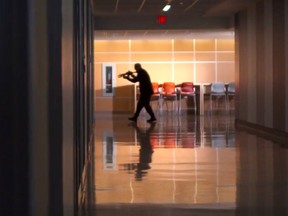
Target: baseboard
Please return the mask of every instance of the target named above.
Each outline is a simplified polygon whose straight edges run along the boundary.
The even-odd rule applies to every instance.
[[[120,114],[121,115],[133,114],[133,111],[95,111],[94,114],[96,116],[100,116],[98,115],[103,116],[111,116]]]
[[[282,145],[285,145],[285,147],[288,147],[288,133],[284,131],[281,131],[276,129],[270,128],[256,124],[241,120],[237,119],[235,121],[235,127],[240,130],[247,131],[245,132],[251,133],[264,138],[278,143]]]

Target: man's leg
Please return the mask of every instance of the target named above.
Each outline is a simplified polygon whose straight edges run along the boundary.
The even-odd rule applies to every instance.
[[[136,111],[137,112],[135,112],[133,117],[129,118],[129,120],[133,121],[137,121],[137,119],[141,111],[144,106],[145,99],[143,102],[143,98],[141,95],[137,104]]]
[[[151,96],[149,97],[147,97],[145,101],[145,106],[144,106],[146,110],[150,116],[150,120],[149,118],[148,122],[152,122],[156,120],[156,118],[154,114],[153,110],[150,104],[150,102]]]
[[[156,118],[153,111],[151,106],[148,104],[149,105],[145,106],[146,111],[147,111],[151,118],[147,121],[150,122],[156,121]]]

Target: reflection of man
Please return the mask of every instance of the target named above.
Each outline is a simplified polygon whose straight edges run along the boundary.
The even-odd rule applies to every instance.
[[[154,130],[155,124],[156,123],[152,123],[149,127],[148,129],[144,130],[140,128],[135,124],[133,124],[133,125],[136,130],[138,138],[140,143],[139,158],[139,163],[138,163],[136,168],[135,175],[136,180],[142,180],[143,175],[147,174],[146,173],[145,170],[151,169],[150,164],[152,162],[152,158],[153,150],[150,140],[150,133]]]
[[[143,69],[139,63],[134,64],[135,71],[136,69],[137,76],[133,75],[133,73],[129,71],[129,72],[122,77],[134,83],[139,82],[140,94],[140,96],[137,105],[136,111],[133,117],[129,118],[129,120],[134,121],[136,122],[139,115],[144,106],[146,110],[150,116],[150,119],[146,121],[148,122],[152,122],[156,121],[156,119],[153,111],[150,105],[150,100],[153,93],[153,89],[149,74],[148,74],[146,70]]]

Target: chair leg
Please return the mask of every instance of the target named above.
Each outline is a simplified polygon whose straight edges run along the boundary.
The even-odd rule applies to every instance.
[[[162,102],[162,108],[164,108],[164,103],[166,106],[166,112],[168,110],[167,101],[165,98],[161,98],[163,99]]]
[[[228,94],[227,96],[227,101],[228,99],[227,104],[228,105],[227,108],[229,112],[230,110],[230,98]]]
[[[195,117],[197,114],[197,108],[196,99],[196,95],[194,95],[193,98],[194,103],[194,107]]]
[[[210,101],[209,99],[210,105],[210,114],[212,114],[212,95],[210,95]]]
[[[160,113],[161,111],[161,105],[160,98],[159,96],[157,103],[158,101],[158,109]]]
[[[179,100],[178,104],[179,102],[178,107],[178,113],[181,114],[182,114],[182,103],[181,105],[182,100],[180,99],[182,99],[180,95]]]
[[[168,112],[169,111],[168,102],[167,100],[165,101],[166,105],[166,111]]]

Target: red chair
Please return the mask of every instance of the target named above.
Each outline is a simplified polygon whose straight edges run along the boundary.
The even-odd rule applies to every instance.
[[[194,86],[193,82],[183,82],[180,87],[180,92],[179,107],[180,113],[182,110],[182,103],[181,103],[183,98],[186,99],[187,108],[189,108],[188,105],[188,99],[191,98],[193,99],[193,102],[195,114],[196,116],[197,107],[196,100],[196,96],[194,88]]]
[[[152,82],[153,91],[154,91],[153,95],[151,97],[151,102],[153,101],[157,101],[158,103],[158,109],[161,110],[162,110],[161,101],[161,94],[159,90],[159,88],[160,88],[158,83],[156,82]]]
[[[162,94],[163,102],[166,102],[166,107],[168,111],[168,103],[169,101],[172,102],[173,110],[171,111],[176,110],[177,112],[177,109],[175,109],[175,102],[177,102],[177,95],[176,86],[174,82],[164,82],[162,86]]]

